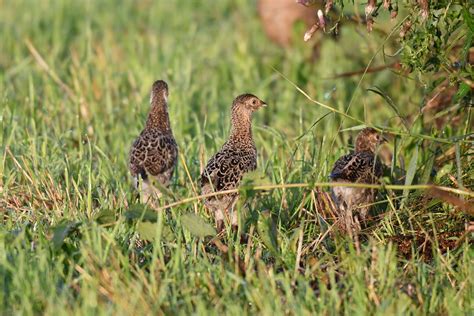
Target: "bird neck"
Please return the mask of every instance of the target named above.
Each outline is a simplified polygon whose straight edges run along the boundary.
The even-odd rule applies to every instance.
[[[162,102],[158,102],[152,106],[147,118],[146,127],[149,128],[157,129],[163,132],[171,132],[169,117],[166,104]]]
[[[237,113],[233,113],[231,120],[231,130],[229,140],[232,142],[236,142],[244,144],[253,144],[253,139],[251,125],[251,114],[249,113],[235,112]]]
[[[375,154],[375,151],[370,144],[367,144],[363,142],[359,143],[357,143],[355,148],[355,152],[369,152],[373,154]]]
[[[375,149],[373,144],[372,144],[365,138],[361,136],[358,136],[356,139],[355,148],[355,152],[362,152],[367,151],[372,153],[373,154],[375,153]]]

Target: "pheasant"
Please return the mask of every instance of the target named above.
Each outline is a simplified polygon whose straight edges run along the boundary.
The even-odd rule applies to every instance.
[[[252,114],[260,108],[267,104],[252,94],[242,94],[236,98],[233,102],[231,110],[231,129],[229,138],[215,155],[211,157],[201,175],[201,189],[203,194],[208,194],[216,192],[238,188],[241,180],[245,173],[255,170],[257,166],[257,150],[252,136],[251,123]],[[233,230],[237,228],[238,220],[237,213],[234,208],[238,198],[238,193],[227,194],[209,197],[205,199],[205,204],[210,210],[214,212],[218,232],[224,231],[224,217],[230,213]]]
[[[178,148],[171,129],[169,117],[167,100],[169,95],[167,83],[161,79],[153,83],[150,98],[150,102],[151,106],[145,126],[143,130],[133,143],[129,153],[129,168],[134,181],[135,188],[139,189],[141,180],[141,200],[145,203],[149,202],[150,196],[161,197],[160,188],[156,188],[153,184],[153,180],[157,182],[157,186],[168,187],[171,178],[177,161]]]
[[[385,139],[381,137],[375,129],[371,128],[364,128],[358,135],[356,139],[355,152],[344,156],[337,160],[331,172],[330,176],[331,182],[344,183],[358,183],[373,184],[377,183],[382,174],[382,163],[377,159],[376,152],[377,148]],[[341,227],[352,235],[352,231],[360,231],[360,223],[359,218],[364,222],[366,221],[369,208],[374,201],[377,192],[375,189],[338,186],[332,188],[331,193],[333,199],[336,205],[337,211],[343,222]]]

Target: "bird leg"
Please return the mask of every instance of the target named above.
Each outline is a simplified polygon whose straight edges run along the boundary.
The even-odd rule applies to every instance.
[[[359,215],[355,215],[353,218],[353,226],[356,231],[359,232],[362,230],[360,221],[359,219]]]
[[[237,236],[237,240],[239,240],[241,244],[247,244],[248,242],[249,237],[247,233],[243,232],[242,231],[239,237],[237,234],[238,234],[239,222],[239,214],[235,208],[236,203],[234,203],[231,210],[231,225],[233,233],[236,234]]]
[[[363,227],[367,227],[367,222],[372,219],[369,213],[369,207],[367,206],[365,206],[360,209],[360,211],[358,221],[360,227],[359,228]]]
[[[216,228],[218,233],[221,233],[224,229],[224,212],[220,209],[216,209],[215,212]]]
[[[357,254],[360,255],[361,252],[360,247],[359,235],[361,228],[358,216],[355,216],[353,219],[353,227],[351,228],[352,232],[352,238],[354,242]]]
[[[239,231],[238,230],[238,226],[239,222],[238,219],[238,215],[237,211],[233,208],[232,207],[231,214],[231,222],[232,230],[235,232]]]
[[[160,191],[150,183],[148,179],[146,180],[141,180],[139,184],[140,202],[144,204],[149,204],[153,206],[154,207],[156,206],[154,202],[155,199],[159,199],[162,195]]]
[[[230,211],[231,223],[233,233],[238,231],[239,221],[238,213],[236,209],[236,205],[238,201],[237,197],[232,203],[229,208]]]
[[[349,207],[347,207],[344,211],[343,215],[344,217],[344,227],[347,233],[349,233],[349,234],[352,239],[353,220],[353,216],[352,209]]]
[[[140,199],[140,203],[146,204],[150,199],[151,198],[151,194],[150,185],[147,180],[141,179],[140,180],[140,176],[136,176],[138,177],[134,177],[134,186],[138,191]]]

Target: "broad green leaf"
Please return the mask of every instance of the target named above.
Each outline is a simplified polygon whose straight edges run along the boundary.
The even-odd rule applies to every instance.
[[[239,194],[245,199],[253,196],[257,193],[252,189],[256,186],[268,185],[268,184],[272,182],[270,180],[265,173],[258,171],[252,171],[254,172],[249,172],[244,175],[240,184],[239,189]]]
[[[422,184],[425,184],[429,182],[431,177],[432,172],[436,156],[433,152],[432,154],[432,150],[428,150],[429,156],[427,160],[424,164],[424,168],[422,176],[420,180],[421,185]],[[432,145],[431,144],[430,149],[432,149],[435,147]]]
[[[405,179],[405,185],[411,185],[414,179],[417,167],[418,153],[419,147],[417,144],[412,154],[412,158],[410,160],[407,171]],[[403,194],[406,200],[409,191],[408,189],[404,189]]]
[[[124,214],[125,217],[129,220],[141,220],[145,221],[156,222],[158,218],[158,214],[148,206],[144,204],[134,204],[129,207],[129,208]]]
[[[456,102],[460,100],[466,96],[471,91],[471,87],[467,84],[468,83],[462,82],[459,86],[457,93],[456,93],[454,98],[454,102]]]
[[[436,175],[436,182],[440,183],[439,182],[443,179],[442,178],[451,172],[453,168],[453,164],[451,163],[445,165],[440,169],[439,169]]]
[[[304,228],[304,225],[302,225],[293,230],[288,242],[292,251],[296,253],[301,232]]]
[[[78,228],[82,223],[78,222],[67,221],[62,223],[61,223],[54,227],[53,230],[53,239],[52,237],[53,246],[55,249],[59,249],[64,244],[64,240]]]
[[[257,186],[266,185],[270,183],[272,183],[271,182],[267,175],[264,173],[260,171],[254,171],[244,174],[244,175],[241,182],[241,186]]]
[[[141,238],[150,241],[157,241],[156,239],[167,241],[169,242],[174,240],[174,236],[172,231],[170,227],[161,219],[155,222],[147,221],[139,221],[136,226],[136,230],[139,234]]]
[[[171,229],[168,225],[164,225],[160,228],[162,229],[161,234],[161,239],[169,242],[175,240],[175,237],[172,230]]]
[[[181,216],[181,222],[183,226],[192,234],[198,237],[202,238],[210,236],[215,236],[217,233],[214,227],[208,223],[203,219],[197,215],[192,213]]]
[[[146,240],[151,241],[155,240],[158,228],[158,223],[150,222],[138,222],[136,227],[136,231],[139,233],[140,237],[141,238]]]
[[[104,209],[106,210],[102,210],[95,214],[94,219],[101,225],[114,223],[116,220],[116,212],[112,210],[108,209]]]
[[[261,239],[264,244],[274,255],[278,255],[278,250],[277,231],[276,226],[273,220],[269,211],[265,211],[260,213],[257,224],[257,230]]]
[[[260,171],[256,170],[256,171],[249,172],[244,175],[242,180],[245,181],[251,181],[257,185],[262,185],[270,183],[270,181],[267,175],[264,173]]]

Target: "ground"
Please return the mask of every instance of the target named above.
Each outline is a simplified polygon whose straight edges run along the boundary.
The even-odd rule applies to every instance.
[[[469,314],[474,308],[472,235],[464,231],[471,217],[440,194],[436,196],[424,190],[382,190],[374,210],[374,217],[360,237],[360,251],[349,238],[337,233],[331,213],[322,202],[328,187],[314,187],[314,183],[325,183],[335,160],[352,149],[352,139],[362,125],[387,128],[393,133],[387,149],[397,154],[383,181],[395,185],[434,183],[468,192],[473,189],[472,146],[460,137],[472,132],[472,108],[447,107],[440,127],[439,116],[423,112],[431,78],[390,69],[362,75],[364,68],[396,62],[397,43],[390,31],[397,21],[375,24],[382,30],[367,34],[364,26],[344,26],[337,41],[327,35],[317,59],[312,61],[311,44],[303,43],[304,25],[295,25],[296,40],[291,48],[282,49],[266,39],[253,1],[213,1],[211,6],[197,1],[20,1],[4,3],[0,12],[2,39],[0,46],[0,119],[1,123],[0,206],[2,221],[0,228],[0,314],[140,314],[144,313],[315,314]],[[163,205],[199,195],[198,176],[208,158],[223,144],[229,131],[231,100],[245,91],[257,95],[269,105],[255,114],[253,131],[258,153],[258,179],[247,180],[240,207],[247,243],[229,234],[220,238],[228,253],[205,236],[214,221],[199,199],[160,211],[146,210],[138,204],[127,167],[128,149],[145,122],[151,85],[155,79],[166,79],[170,88],[170,119],[181,152],[169,195],[159,202]],[[250,190],[255,183],[271,184],[303,183],[308,186],[293,188],[283,186],[262,192]],[[472,200],[472,195],[454,195],[459,202]],[[359,74],[334,78],[338,74],[360,70]]]

